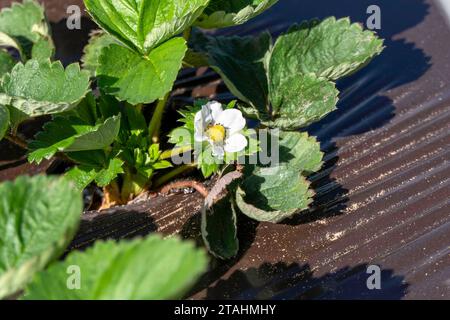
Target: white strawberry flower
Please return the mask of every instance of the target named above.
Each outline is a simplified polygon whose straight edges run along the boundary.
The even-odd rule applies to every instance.
[[[202,110],[195,114],[195,141],[199,142],[208,141],[212,147],[212,152],[214,156],[221,158],[224,156],[225,152],[229,153],[233,153],[241,151],[247,147],[248,142],[245,136],[241,133],[246,125],[246,121],[241,112],[236,109],[229,109],[223,110],[221,102],[212,101],[202,106]]]

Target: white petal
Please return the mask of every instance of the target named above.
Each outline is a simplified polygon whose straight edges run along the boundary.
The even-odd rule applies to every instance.
[[[240,131],[245,128],[246,122],[246,121],[242,114],[242,112],[236,109],[227,109],[220,114],[218,120],[217,118],[216,123],[218,123],[224,126],[228,131],[230,135],[232,135]]]
[[[197,121],[196,119],[195,124],[194,137],[195,141],[201,142],[204,141],[205,132],[205,128],[206,128],[203,124],[201,119],[200,119]]]
[[[246,148],[248,144],[248,142],[245,136],[241,134],[238,133],[231,136],[225,141],[225,146],[224,148],[226,152],[233,153],[238,152]]]
[[[194,134],[194,140],[198,142],[202,142],[207,140],[207,138],[206,134],[201,130],[197,131],[197,127]]]
[[[217,122],[217,120],[222,112],[223,112],[222,104],[216,101],[211,101],[206,104],[206,107],[209,108],[210,112],[212,116],[213,122]]]
[[[199,138],[203,136],[206,129],[213,121],[211,110],[207,105],[206,105],[202,107],[202,110],[196,113],[194,121],[195,133],[195,137]],[[196,140],[199,141],[204,141],[202,140]]]
[[[223,145],[219,144],[212,144],[212,155],[219,158],[223,158],[223,157],[225,153]]]
[[[198,112],[197,113],[195,119],[196,122],[202,120],[202,122],[205,127],[209,125],[214,122],[214,119],[213,114],[217,113],[217,107],[215,106],[214,105],[212,109],[211,106],[208,102],[208,104],[202,106],[202,110]]]

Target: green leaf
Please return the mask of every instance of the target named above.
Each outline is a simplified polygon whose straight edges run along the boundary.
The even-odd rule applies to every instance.
[[[27,119],[29,118],[29,116],[17,109],[11,106],[5,106],[8,108],[10,115],[10,124],[11,130],[12,132],[16,132],[20,123],[21,123]]]
[[[249,217],[257,221],[264,222],[278,223],[294,215],[297,211],[297,209],[293,209],[286,211],[275,210],[267,211],[259,208],[254,205],[250,204],[245,198],[246,194],[240,187],[236,191],[236,204],[240,211]]]
[[[200,169],[204,177],[208,178],[220,170],[221,165],[223,164],[223,160],[217,158],[213,156],[212,152],[212,148],[208,142],[204,142],[203,144],[194,147],[195,152],[195,156],[198,168]]]
[[[96,75],[96,71],[99,65],[99,59],[102,49],[112,44],[117,43],[114,37],[106,33],[95,31],[91,33],[88,45],[86,45],[84,49],[84,53],[81,59],[83,68],[91,73],[91,77]]]
[[[218,258],[226,260],[235,256],[239,249],[239,243],[237,237],[237,223],[236,212],[231,200],[231,196],[225,196],[211,206],[206,204],[202,209],[202,216],[201,229],[204,242],[211,253]]]
[[[289,217],[302,210],[307,209],[312,200],[314,192],[309,189],[310,184],[304,176],[319,170],[322,164],[322,159],[323,155],[320,150],[320,146],[314,138],[308,137],[307,133],[291,132],[281,132],[279,142],[279,162],[266,167],[258,165],[248,167],[246,177],[236,192],[236,204],[243,213],[250,217],[259,221],[275,222],[279,222]]]
[[[244,23],[263,12],[275,4],[279,0],[211,0],[208,6],[198,20],[197,19],[196,25],[200,27],[210,29],[227,27],[239,25]]]
[[[85,151],[71,152],[66,154],[66,156],[78,165],[66,172],[65,176],[76,184],[78,190],[82,191],[89,184],[94,181],[99,171],[107,167],[110,160],[104,150],[93,150],[91,151]]]
[[[271,44],[271,37],[269,33],[263,33],[257,37],[224,37],[210,38],[207,47],[210,65],[215,71],[219,73],[227,86],[232,93],[241,100],[251,105],[258,110],[263,113],[266,109],[268,105],[268,82],[265,69],[265,60],[270,52]]]
[[[105,30],[126,45],[143,55],[149,54],[151,50],[169,39],[181,33],[193,23],[200,15],[210,0],[161,0],[157,1],[151,0],[84,0],[85,4],[88,11],[96,22]]]
[[[89,74],[85,71],[80,71],[79,64],[71,64],[65,70],[60,62],[29,60],[26,64],[18,63],[12,70],[10,74],[6,74],[3,78],[0,90],[0,104],[6,105],[10,105],[29,117],[33,117],[42,115],[59,113],[72,109],[81,101],[88,91],[89,85]]]
[[[66,260],[53,265],[45,271],[38,274],[27,288],[24,297],[28,300],[130,300],[171,299],[182,298],[207,267],[207,258],[205,252],[195,248],[192,242],[182,242],[176,238],[162,239],[158,236],[151,236],[142,240],[124,241],[117,243],[112,241],[104,242],[98,242],[92,247],[83,252],[74,252],[69,255]],[[72,290],[67,287],[68,276],[67,271],[69,266],[77,266],[81,276],[79,290]]]
[[[115,158],[109,161],[107,167],[99,171],[95,178],[96,183],[100,187],[104,187],[110,184],[113,180],[117,178],[118,175],[124,173],[123,167],[124,163],[122,160]]]
[[[103,115],[97,107],[97,102],[93,92],[88,92],[84,99],[79,103],[77,107],[68,111],[64,113],[60,114],[60,116],[69,117],[76,117],[80,119],[87,124],[94,125],[101,119],[107,118],[110,116],[102,117]],[[114,115],[119,113],[118,109]]]
[[[196,68],[205,67],[209,66],[208,60],[204,53],[198,52],[188,48],[188,49],[183,60],[183,67],[190,68]]]
[[[205,66],[209,66],[208,58],[206,50],[207,46],[209,43],[211,38],[208,36],[198,28],[193,27],[191,29],[188,41],[188,51],[187,51],[182,64],[186,67],[192,67],[197,68]]]
[[[133,135],[140,136],[138,135],[142,134],[147,131],[147,123],[143,113],[141,109],[134,106],[132,106],[128,104],[127,103],[124,107],[124,112],[126,116],[127,123],[127,127],[130,133]]]
[[[169,138],[169,143],[174,144],[176,148],[179,148],[187,146],[191,146],[194,144],[193,133],[193,132],[188,129],[184,127],[180,127],[171,131],[168,136]]]
[[[302,209],[306,209],[310,201],[309,184],[299,171],[293,169],[286,166],[271,168],[259,167],[254,171],[252,176],[246,178],[242,184],[242,188],[246,193],[246,201],[266,211],[289,211]]]
[[[5,51],[1,49],[0,50],[0,77],[1,77],[5,74],[10,72],[13,68],[16,63],[16,61]]]
[[[83,166],[76,166],[66,172],[64,176],[69,180],[73,182],[76,188],[79,192],[82,192],[88,185],[94,181],[98,173],[96,169],[91,167]]]
[[[104,120],[105,119],[116,115],[119,113],[123,113],[123,108],[124,104],[119,102],[114,96],[108,95],[102,93],[99,97],[97,101],[98,103],[99,115],[100,113]]]
[[[10,123],[10,115],[9,110],[5,107],[1,105],[0,106],[0,139],[1,141],[4,137],[9,127]]]
[[[161,170],[173,167],[173,164],[172,166],[171,162],[165,160],[161,160],[157,162],[153,165],[154,170]]]
[[[16,40],[19,46],[27,52],[31,52],[32,44],[38,42],[43,37],[49,37],[49,28],[45,18],[44,9],[38,2],[30,0],[24,0],[21,4],[17,3],[13,3],[11,7],[2,9],[0,13],[0,32],[5,34]]]
[[[141,103],[150,103],[162,97],[170,91],[180,69],[182,64],[182,60],[187,49],[184,38],[174,38],[151,51],[147,57],[142,57],[126,48],[114,44],[103,49],[100,58],[100,65],[97,72],[99,86],[108,94],[114,95],[121,101],[126,101],[134,105]]]
[[[281,83],[274,83],[271,78],[270,89],[270,98],[272,105],[271,115],[268,119],[264,114],[259,113],[259,117],[262,121],[262,123],[270,127],[276,127],[285,130],[297,130],[321,119],[331,112],[335,110],[338,99],[339,92],[336,88],[334,83],[322,78],[320,79],[312,74],[306,75],[297,74],[286,78],[280,79]]]
[[[94,126],[87,124],[79,118],[73,117],[64,117],[58,116],[44,126],[44,130],[36,135],[35,140],[29,144],[31,152],[28,157],[29,162],[41,162],[44,158],[49,159],[58,151],[70,152],[94,150],[99,150],[109,146],[113,143],[119,133],[120,127],[120,115],[106,119],[104,122]]]
[[[34,44],[32,48],[31,58],[36,60],[41,61],[51,60],[54,54],[55,50],[54,46],[51,40],[49,39],[42,38]]]
[[[201,110],[203,105],[204,105],[209,101],[207,100],[202,99],[198,100],[195,100],[193,106],[189,106],[177,112],[183,117],[178,121],[182,123],[183,123],[183,127],[193,132],[194,134],[195,124],[195,116],[197,112]]]
[[[82,213],[82,203],[81,194],[74,189],[71,183],[64,179],[38,176],[33,178],[21,177],[15,180],[17,181],[0,184],[0,250],[0,298],[13,294],[23,288],[31,279],[35,272],[42,270],[47,264],[58,257],[63,251],[75,233]]]
[[[87,128],[76,128],[75,131],[80,130],[73,138],[73,142],[62,150],[60,148],[60,151],[70,152],[77,151],[98,150],[103,149],[111,145],[114,141],[117,136],[120,129],[120,115],[106,119],[104,122],[93,127]],[[72,124],[73,129],[78,124]]]
[[[383,50],[383,41],[370,31],[365,31],[357,24],[351,24],[349,19],[329,18],[321,22],[316,20],[292,27],[287,33],[280,36],[272,48],[268,34],[262,34],[259,39],[245,38],[208,37],[196,35],[206,46],[210,64],[222,77],[231,92],[247,104],[239,107],[248,117],[258,119],[266,126],[279,128],[285,130],[297,130],[321,119],[335,109],[338,94],[333,81],[357,71]]]
[[[237,226],[236,207],[231,195],[234,193],[229,190],[235,190],[242,176],[242,172],[238,171],[233,171],[226,174],[216,181],[205,200],[201,210],[201,231],[204,242],[210,252],[215,256],[221,259],[229,259],[235,256],[239,249],[239,244],[237,236]]]
[[[108,161],[104,166],[95,166],[83,165],[77,166],[69,170],[65,175],[69,180],[73,181],[79,191],[83,190],[91,183],[95,181],[99,187],[104,187],[110,184],[120,174],[124,173],[123,167],[124,163],[121,159],[113,158]]]
[[[247,117],[258,119],[266,126],[280,128],[284,130],[296,130],[322,118],[336,108],[338,92],[333,83],[325,79],[319,79],[312,74],[306,75],[295,73],[286,78],[273,76],[269,79],[266,74],[267,64],[272,66],[271,51],[271,36],[267,33],[262,33],[259,38],[249,37],[242,38],[238,37],[223,37],[211,38],[207,47],[211,67],[218,72],[231,92],[241,100],[245,102],[250,106],[240,105],[240,108]]]
[[[322,166],[323,153],[320,149],[320,145],[317,141],[315,137],[310,137],[306,132],[280,132],[279,139],[279,163],[295,170],[300,171],[304,174],[307,174],[319,171]]]
[[[212,162],[202,162],[202,163],[199,167],[201,171],[203,176],[205,179],[210,178],[213,174],[218,172],[220,169],[220,165],[216,163]]]
[[[96,168],[103,168],[107,166],[108,160],[107,152],[104,150],[93,150],[89,151],[85,151],[71,152],[66,154],[68,158],[70,158],[74,163],[85,166]]]
[[[276,84],[282,83],[294,75],[314,73],[318,77],[322,77],[331,80],[336,80],[352,73],[364,66],[375,56],[381,53],[383,49],[383,41],[376,36],[374,32],[368,30],[364,31],[360,24],[351,24],[350,18],[338,19],[331,17],[322,21],[316,20],[305,22],[298,26],[293,26],[289,31],[278,38],[274,47],[270,63],[270,78],[272,87],[276,87]]]

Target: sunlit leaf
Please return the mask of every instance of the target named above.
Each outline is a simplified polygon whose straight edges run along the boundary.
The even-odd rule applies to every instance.
[[[149,0],[84,0],[87,10],[98,24],[110,34],[114,36],[130,48],[135,50],[143,55],[149,54],[152,49],[173,37],[180,34],[198,18],[210,0],[161,0],[157,1]]]
[[[147,57],[143,57],[128,49],[119,45],[113,44],[103,49],[99,60],[100,64],[97,70],[98,81],[99,85],[106,93],[114,95],[121,101],[126,101],[134,105],[141,103],[150,103],[162,97],[171,90],[177,75],[182,65],[182,61],[187,48],[184,39],[180,38],[174,38],[151,51]]]
[[[210,29],[234,26],[242,24],[262,13],[276,3],[279,0],[211,0],[208,6],[195,24],[200,27]]]
[[[96,150],[103,149],[110,146],[114,141],[119,133],[120,125],[120,116],[111,117],[107,119],[102,123],[93,126],[86,123],[80,119],[75,117],[62,117],[60,116],[45,125],[44,130],[36,135],[35,140],[29,144],[31,152],[28,157],[29,162],[39,162],[45,159],[51,158],[55,153],[60,151],[69,152]]]
[[[66,179],[38,176],[33,178],[21,177],[13,182],[7,182],[0,185],[0,298],[13,294],[22,289],[31,279],[35,272],[42,270],[50,262],[59,257],[75,233],[82,213],[82,202],[81,195]]]
[[[193,243],[187,242],[182,242],[176,238],[162,239],[158,236],[151,236],[142,240],[124,241],[117,243],[113,241],[99,242],[84,252],[73,252],[64,261],[53,265],[46,271],[39,273],[27,288],[24,298],[28,300],[139,300],[164,299],[177,299],[182,297],[207,267],[207,258],[205,252],[194,247]],[[71,290],[67,283],[68,276],[67,271],[69,266],[76,266],[80,274],[79,290]]]
[[[3,77],[0,89],[0,104],[11,106],[27,116],[32,117],[43,115],[59,113],[72,109],[81,101],[88,91],[89,87],[89,74],[85,71],[80,71],[79,64],[71,64],[65,70],[60,62],[30,60],[25,64],[19,63],[15,65],[10,74],[7,74]]]

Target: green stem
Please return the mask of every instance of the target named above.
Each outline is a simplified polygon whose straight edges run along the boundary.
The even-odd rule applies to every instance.
[[[149,126],[149,135],[153,143],[159,143],[159,139],[162,117],[169,98],[170,96],[170,92],[169,92],[161,99],[158,102]],[[187,28],[183,33],[183,36],[186,41],[188,41],[190,37],[191,32],[191,28]]]
[[[159,130],[160,132],[162,118],[164,111],[166,105],[170,95],[170,92],[169,92],[161,99],[158,102],[150,123],[149,126],[149,135],[153,143],[158,143],[159,141]]]
[[[161,153],[159,159],[164,160],[166,160],[172,157],[172,156],[182,154],[191,150],[192,150],[192,146],[185,146],[183,147],[175,148],[171,150],[167,150]]]
[[[121,192],[121,198],[123,202],[127,203],[135,197],[142,193],[148,187],[149,179],[138,174],[132,174],[129,168],[125,168],[125,173],[123,176],[123,184]]]
[[[190,164],[188,165],[184,165],[176,168],[164,175],[159,178],[153,183],[153,188],[157,188],[163,185],[174,178],[186,172],[195,168],[197,166],[194,164]]]

